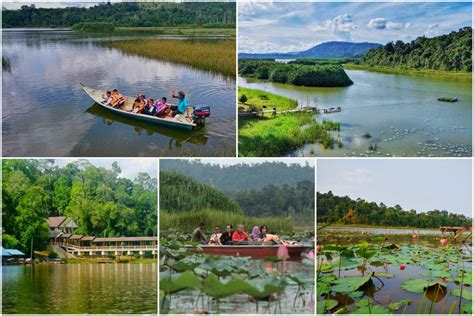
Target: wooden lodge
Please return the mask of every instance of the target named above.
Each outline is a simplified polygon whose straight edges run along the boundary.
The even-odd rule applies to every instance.
[[[131,255],[136,254],[143,255],[147,252],[156,255],[158,251],[158,239],[156,236],[152,237],[98,237],[75,234],[76,225],[73,220],[63,217],[51,217],[47,219],[51,230],[50,239],[50,244],[54,246],[59,246],[70,254],[78,256],[95,256],[118,255]]]

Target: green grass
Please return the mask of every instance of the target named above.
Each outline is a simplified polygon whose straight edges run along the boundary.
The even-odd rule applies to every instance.
[[[119,49],[125,53],[135,55],[187,65],[196,68],[235,77],[236,71],[235,48],[235,40],[231,39],[226,40],[206,41],[178,40],[148,39],[111,41],[103,42],[106,47]]]
[[[148,34],[176,35],[197,36],[226,36],[235,37],[236,33],[236,28],[215,28],[193,27],[115,27],[115,33],[124,33],[135,34],[139,33]]]
[[[339,143],[332,137],[328,131],[340,129],[340,124],[329,121],[324,121],[321,125],[314,120],[314,113],[300,112],[299,113],[279,114],[274,118],[266,117],[262,118],[246,117],[239,117],[239,156],[246,157],[269,157],[282,156],[302,147],[306,143],[320,143],[326,148],[331,148]],[[247,108],[261,109],[261,105],[267,105],[268,108],[276,107],[278,111],[283,110],[290,110],[297,107],[297,101],[260,90],[253,90],[239,87],[239,100],[242,94],[246,95],[248,99],[245,103],[239,103],[239,109],[249,109]]]
[[[212,231],[215,225],[219,225],[223,229],[227,224],[231,224],[235,227],[239,224],[244,224],[248,232],[253,226],[267,225],[272,232],[293,232],[294,228],[293,218],[289,217],[252,217],[232,212],[227,212],[215,210],[207,210],[188,212],[170,212],[161,210],[159,216],[160,230],[164,231],[170,229],[176,229],[190,233],[198,226],[201,222],[205,224],[205,231]]]
[[[394,67],[373,67],[365,65],[355,64],[349,63],[344,65],[344,69],[361,70],[366,70],[371,71],[391,74],[414,75],[424,76],[439,77],[446,77],[466,79],[472,79],[472,73],[468,72],[444,71],[440,70],[422,69],[392,68]]]

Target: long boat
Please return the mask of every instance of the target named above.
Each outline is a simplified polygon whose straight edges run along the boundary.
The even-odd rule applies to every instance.
[[[200,246],[205,254],[214,255],[236,256],[245,257],[251,257],[257,259],[261,259],[272,256],[277,256],[279,245],[225,245],[223,246],[207,245]],[[287,246],[289,258],[294,260],[301,259],[301,254],[306,250],[310,249],[312,247],[301,245],[291,245]]]
[[[135,99],[134,97],[124,96],[125,102],[118,110],[110,106],[106,105],[102,103],[102,95],[106,93],[106,91],[92,88],[88,87],[81,83],[80,84],[84,91],[98,104],[104,108],[110,111],[123,116],[138,120],[147,122],[149,123],[163,125],[169,127],[178,128],[190,131],[199,126],[192,120],[179,120],[174,117],[169,117],[163,118],[155,116],[148,115],[136,113],[131,112]]]

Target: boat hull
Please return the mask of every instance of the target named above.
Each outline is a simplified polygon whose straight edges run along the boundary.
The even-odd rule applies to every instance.
[[[251,257],[257,259],[262,259],[266,257],[273,256],[277,256],[279,245],[271,246],[258,246],[244,245],[236,246],[238,245],[220,246],[212,246],[204,245],[206,246],[201,246],[203,253],[211,255],[237,256],[244,257]],[[301,253],[310,248],[306,246],[287,246],[288,252],[290,259],[295,260],[301,259]]]
[[[198,125],[192,122],[181,122],[173,119],[165,118],[161,118],[154,116],[129,112],[133,105],[134,99],[130,97],[124,96],[125,100],[125,104],[120,109],[116,109],[110,106],[102,104],[101,100],[101,96],[105,91],[94,89],[86,86],[81,83],[83,89],[98,105],[107,110],[117,114],[121,116],[153,124],[156,124],[172,128],[178,128],[183,130],[191,131]]]

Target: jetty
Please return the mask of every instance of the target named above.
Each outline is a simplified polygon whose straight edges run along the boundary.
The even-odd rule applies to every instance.
[[[442,226],[441,225],[440,230],[443,235],[447,232],[450,232],[454,234],[454,239],[456,239],[461,236],[464,232],[469,232],[469,234],[468,239],[472,234],[473,229],[472,226],[461,227],[449,226]]]

